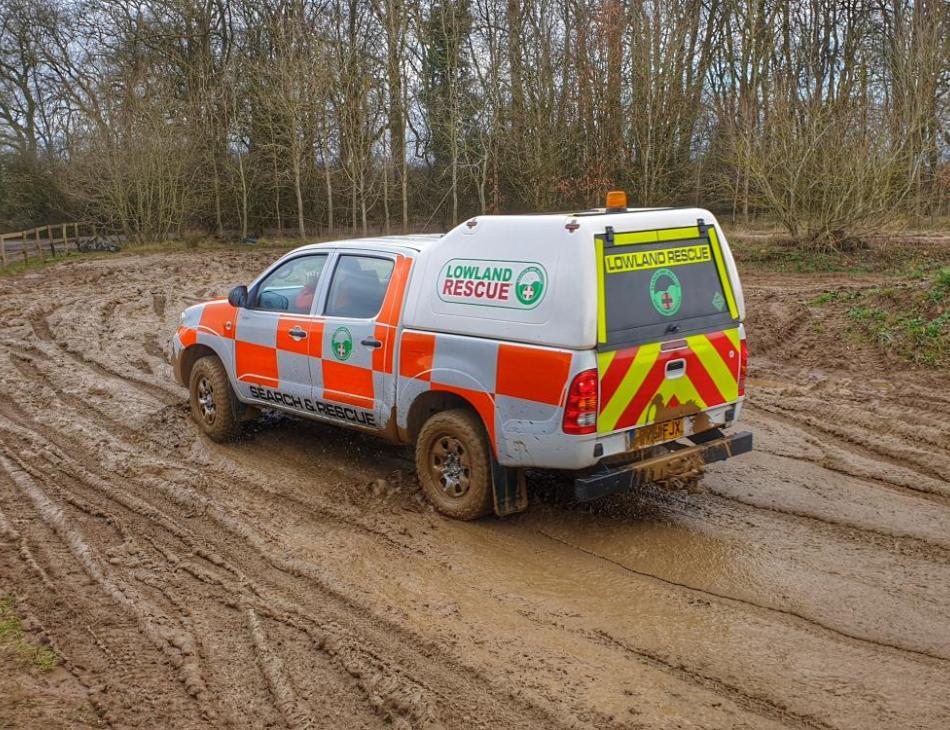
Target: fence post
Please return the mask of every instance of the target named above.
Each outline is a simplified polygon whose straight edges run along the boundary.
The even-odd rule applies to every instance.
[[[5,268],[7,264],[6,243],[6,237],[1,235],[0,236],[0,257],[2,257],[2,266]]]

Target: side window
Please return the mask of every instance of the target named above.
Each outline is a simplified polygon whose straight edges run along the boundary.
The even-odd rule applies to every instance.
[[[294,258],[281,265],[267,276],[258,287],[256,301],[252,307],[259,310],[278,311],[300,314],[309,314],[320,278],[328,258],[327,253]]]
[[[389,259],[357,255],[341,255],[333,273],[325,314],[329,316],[359,318],[371,318],[377,315],[381,307],[394,267],[394,262]]]

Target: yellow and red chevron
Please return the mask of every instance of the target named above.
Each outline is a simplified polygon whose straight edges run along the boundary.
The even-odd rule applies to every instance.
[[[600,409],[598,419],[598,431],[603,434],[652,422],[652,409],[648,407],[659,399],[665,408],[694,403],[699,411],[738,399],[738,378],[740,358],[740,340],[738,328],[685,337],[686,346],[664,352],[659,342],[597,354],[600,385]],[[666,376],[666,363],[682,358],[686,362],[685,375],[669,380]]]

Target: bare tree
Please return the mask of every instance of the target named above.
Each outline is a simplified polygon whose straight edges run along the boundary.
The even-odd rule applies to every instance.
[[[41,223],[53,213],[102,220],[137,240],[198,229],[222,235],[291,228],[300,237],[346,224],[353,233],[458,221],[474,213],[584,207],[598,203],[605,188],[622,185],[640,205],[699,203],[746,221],[762,218],[781,222],[802,245],[832,248],[899,218],[919,221],[950,213],[950,7],[945,0],[698,0],[368,0],[0,0],[0,222]]]

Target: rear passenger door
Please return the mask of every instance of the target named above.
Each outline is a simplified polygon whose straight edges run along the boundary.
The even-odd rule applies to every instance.
[[[393,282],[398,256],[391,254],[352,251],[338,253],[329,282],[324,311],[321,369],[318,377],[314,375],[313,399],[327,403],[328,417],[366,428],[379,429],[385,427],[392,398],[392,351],[394,340],[390,333],[395,329],[387,324],[378,324],[380,313],[392,298],[387,296]],[[401,279],[395,286],[402,286],[405,280]]]

